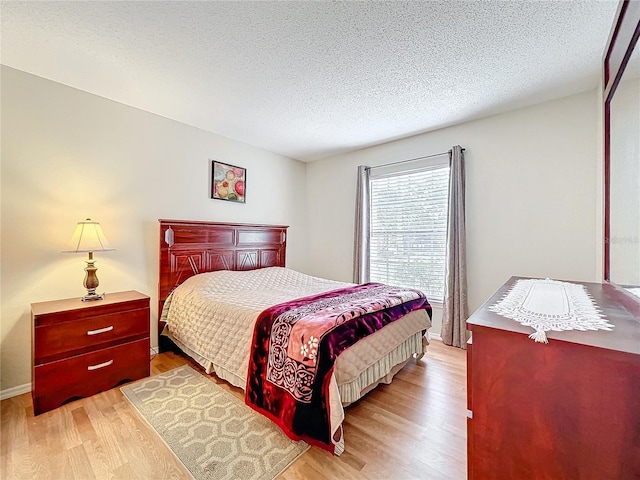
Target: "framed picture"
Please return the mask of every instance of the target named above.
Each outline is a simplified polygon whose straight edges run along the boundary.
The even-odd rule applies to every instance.
[[[246,169],[212,160],[212,171],[211,194],[211,199],[216,199],[241,203],[245,203],[246,193]]]

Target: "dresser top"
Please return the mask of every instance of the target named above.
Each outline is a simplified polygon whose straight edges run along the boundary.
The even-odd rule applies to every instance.
[[[567,281],[584,286],[606,318],[608,322],[614,325],[614,329],[610,331],[603,330],[587,331],[570,330],[566,331],[546,331],[550,344],[555,340],[632,353],[640,355],[640,315],[637,311],[633,313],[624,306],[627,294],[620,291],[614,286],[607,284]],[[487,309],[502,299],[508,292],[517,280],[525,278],[513,276],[503,286],[476,311],[467,319],[467,328],[473,332],[480,328],[490,328],[529,335],[535,331],[531,328]]]
[[[122,292],[110,293],[105,294],[103,300],[86,301],[82,301],[80,297],[58,300],[35,303],[31,303],[31,311],[34,316],[87,309],[94,307],[101,307],[128,302],[150,299],[148,296],[136,291],[131,290]]]

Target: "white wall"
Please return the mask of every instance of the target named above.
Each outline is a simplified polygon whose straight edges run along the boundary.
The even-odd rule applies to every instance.
[[[116,251],[95,254],[100,282],[99,291],[109,292],[136,289],[152,297],[152,338],[155,339],[158,272],[158,218],[283,224],[289,226],[287,263],[290,267],[303,270],[306,244],[305,164],[226,138],[6,67],[2,67],[1,266],[1,390],[28,384],[31,378],[30,303],[81,296],[86,292],[82,286],[85,254],[61,254],[78,221],[88,217],[99,221]],[[209,158],[247,167],[247,199],[244,205],[210,199]]]
[[[598,111],[595,91],[585,93],[491,117],[311,163],[307,169],[308,212],[313,221],[308,225],[309,273],[341,280],[352,280],[352,268],[356,166],[362,164],[371,166],[446,151],[458,143],[466,149],[468,290],[470,312],[474,311],[502,284],[512,275],[547,277],[570,280],[599,281],[601,254],[597,235],[601,208],[595,187],[601,159],[598,155]],[[433,332],[440,333],[439,309],[435,309]]]
[[[84,255],[60,254],[78,221],[89,216],[100,221],[116,251],[96,255],[101,292],[136,289],[152,297],[152,327],[155,327],[158,256],[158,218],[290,224],[287,262],[290,267],[324,277],[348,281],[352,278],[353,229],[356,165],[374,165],[448,150],[455,143],[467,148],[467,237],[469,268],[469,305],[472,312],[511,275],[538,276],[590,281],[601,281],[601,125],[598,93],[590,92],[343,155],[305,164],[179,123],[2,66],[1,267],[1,390],[30,382],[30,303],[83,295]],[[209,199],[209,158],[247,167],[247,204],[241,205]],[[440,332],[440,309],[434,309],[434,332]]]

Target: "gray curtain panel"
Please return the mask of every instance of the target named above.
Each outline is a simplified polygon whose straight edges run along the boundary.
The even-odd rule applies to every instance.
[[[466,321],[468,317],[467,290],[466,257],[465,202],[465,179],[464,154],[460,146],[454,146],[450,152],[450,168],[446,263],[445,270],[445,286],[441,335],[444,343],[465,349],[468,338],[468,333],[466,329]]]
[[[358,166],[356,193],[356,207],[353,272],[353,279],[354,283],[364,283],[369,281],[369,269],[370,223],[370,171],[368,166]]]

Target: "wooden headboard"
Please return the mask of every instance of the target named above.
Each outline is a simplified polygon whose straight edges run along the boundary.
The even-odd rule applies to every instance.
[[[160,219],[159,304],[158,316],[160,317],[165,300],[173,289],[195,274],[220,270],[249,270],[273,266],[285,266],[286,252],[286,226],[224,223]]]

